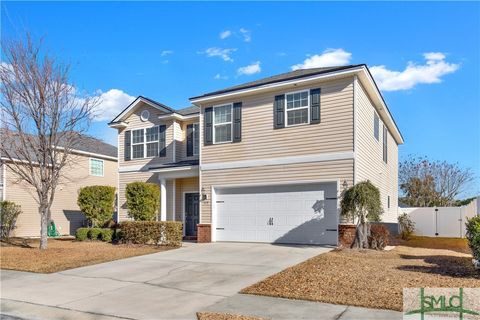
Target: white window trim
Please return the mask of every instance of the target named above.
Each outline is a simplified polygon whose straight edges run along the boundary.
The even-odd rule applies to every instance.
[[[196,131],[200,131],[200,126],[198,122],[192,124],[193,128],[193,153],[192,151],[193,156],[197,156],[199,155],[200,147],[200,132],[198,132],[198,138],[199,136],[198,142],[199,146],[198,147],[198,151],[199,152],[195,153],[195,148],[196,144],[195,139],[195,135]],[[195,129],[195,126],[197,126],[197,129]]]
[[[227,103],[219,105],[213,106],[213,113],[212,117],[213,117],[212,121],[213,131],[213,144],[219,144],[232,143],[233,139],[233,103]],[[216,137],[215,131],[216,125],[225,125],[227,124],[231,124],[231,137],[229,141],[216,142],[216,140],[215,135]],[[225,106],[229,106],[231,110],[231,121],[229,122],[215,123],[215,109],[220,107],[224,107]]]
[[[131,147],[130,145],[131,153],[131,158],[132,160],[145,159],[152,159],[158,157],[158,154],[157,156],[153,156],[147,157],[147,144],[155,142],[155,141],[151,141],[147,142],[146,135],[146,129],[150,129],[156,127],[158,127],[158,140],[156,140],[156,141],[159,145],[160,137],[160,125],[154,125],[154,126],[132,129],[131,132]],[[136,131],[140,131],[138,130],[143,130],[143,142],[141,143],[133,143],[133,132]],[[134,157],[133,148],[134,145],[140,145],[143,144],[143,150],[144,148],[143,157]],[[160,148],[158,151],[160,152]]]
[[[91,176],[100,177],[104,177],[105,175],[105,163],[103,159],[94,158],[90,157],[89,160],[89,175]],[[102,161],[102,175],[93,174],[92,171],[92,160]]]
[[[302,90],[295,91],[291,92],[288,92],[284,94],[284,114],[285,120],[284,118],[285,123],[285,127],[292,127],[306,125],[310,124],[310,107],[311,103],[310,98],[310,89],[304,89]],[[287,95],[289,95],[297,93],[301,93],[303,92],[307,92],[307,98],[308,104],[307,106],[289,109],[287,109]],[[307,109],[307,115],[308,119],[306,123],[288,125],[288,111],[300,110],[302,109]]]

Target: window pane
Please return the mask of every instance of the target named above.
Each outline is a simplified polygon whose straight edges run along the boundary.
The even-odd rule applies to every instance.
[[[290,125],[303,124],[308,123],[308,109],[299,109],[301,110],[297,110],[287,111],[287,124]]]
[[[154,157],[158,156],[158,149],[159,147],[158,142],[153,142],[155,143],[147,143],[147,157]]]
[[[215,128],[215,142],[227,142],[231,141],[231,124],[227,124],[225,125],[216,125]]]
[[[132,142],[133,144],[138,143],[143,143],[144,139],[143,133],[143,129],[139,129],[141,130],[133,130],[132,133]]]
[[[300,92],[286,95],[287,105],[287,109],[294,109],[304,107],[308,107],[308,91],[302,91],[304,92]]]
[[[231,122],[231,105],[224,105],[226,106],[217,107],[214,109],[215,115],[215,123],[220,123]]]
[[[195,130],[193,131],[194,137],[194,148],[193,153],[194,155],[198,155],[199,153],[199,124],[194,124],[193,129]]]
[[[154,127],[152,128],[147,128],[146,131],[146,140],[147,142],[158,141],[158,127]]]
[[[103,161],[95,159],[90,159],[90,174],[96,176],[103,176]]]
[[[374,136],[378,142],[379,139],[379,118],[377,114],[375,112],[374,114]]]
[[[144,145],[142,144],[140,145],[133,145],[132,148],[132,158],[143,158],[144,156]]]

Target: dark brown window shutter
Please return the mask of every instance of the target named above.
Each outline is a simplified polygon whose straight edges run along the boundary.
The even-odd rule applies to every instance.
[[[211,145],[213,142],[213,107],[207,107],[209,108],[205,108],[204,115],[204,145]]]
[[[238,102],[233,104],[233,142],[241,142],[242,126],[242,102]]]
[[[188,123],[186,132],[187,140],[187,155],[188,157],[193,156],[193,138],[194,140],[193,131],[193,124],[189,124]]]
[[[166,125],[160,125],[159,128],[159,157],[166,157]]]
[[[311,89],[310,92],[310,123],[313,124],[320,123],[320,98],[321,90],[322,89],[319,88],[315,89]]]
[[[284,109],[285,105],[285,95],[277,95],[279,96],[275,96],[274,105],[274,129],[284,128],[285,126],[285,113]]]
[[[126,161],[130,161],[131,159],[131,131],[129,130],[130,131],[125,131],[124,136],[124,160]]]

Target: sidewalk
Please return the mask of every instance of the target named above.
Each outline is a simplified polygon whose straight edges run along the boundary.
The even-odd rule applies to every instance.
[[[274,320],[297,320],[301,319],[330,320],[389,320],[402,319],[402,313],[397,311],[373,309],[316,302],[301,300],[297,300],[251,295],[238,294],[231,297],[224,299],[202,311],[219,312],[255,316],[267,318]]]

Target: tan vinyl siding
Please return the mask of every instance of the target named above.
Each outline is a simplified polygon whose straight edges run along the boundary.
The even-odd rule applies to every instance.
[[[398,146],[390,133],[387,135],[388,157],[387,165],[383,160],[383,122],[381,117],[379,123],[379,141],[374,136],[374,115],[375,109],[366,92],[360,82],[357,82],[355,89],[356,101],[357,132],[356,147],[356,182],[369,180],[380,189],[382,204],[385,211],[381,219],[386,222],[396,222],[398,202]],[[390,196],[390,209],[388,209],[388,196]]]
[[[183,221],[184,209],[184,193],[193,192],[199,192],[199,180],[197,176],[192,178],[176,179],[176,202],[175,206],[176,210],[175,219],[177,221]]]
[[[128,124],[126,129],[119,129],[119,138],[118,142],[119,156],[119,162],[121,167],[128,166],[138,166],[140,165],[145,166],[149,165],[173,162],[173,120],[161,120],[157,117],[165,113],[148,105],[144,104],[136,108],[134,112],[124,121]],[[124,135],[125,131],[152,127],[158,125],[166,125],[166,157],[160,157],[141,159],[133,159],[129,161],[124,161]],[[143,110],[148,110],[150,113],[150,117],[148,121],[143,121],[140,119],[140,115]]]
[[[340,160],[336,161],[330,161],[310,163],[265,166],[248,168],[229,169],[201,171],[201,178],[202,186],[209,200],[201,202],[201,223],[211,223],[211,188],[217,186],[280,183],[287,183],[303,181],[340,181],[341,185],[345,179],[349,185],[353,185],[353,160]]]
[[[84,215],[80,212],[76,202],[79,189],[82,187],[92,185],[107,185],[117,187],[117,161],[104,160],[104,177],[91,176],[89,170],[89,156],[75,156],[72,160],[73,165],[64,168],[63,172],[64,176],[56,190],[54,202],[52,206],[52,218],[58,227],[61,234],[74,234],[76,229],[81,226],[84,220]],[[7,167],[6,199],[21,205],[22,211],[17,220],[17,229],[14,230],[16,236],[40,236],[40,217],[38,213],[38,205],[36,201],[37,197],[33,188],[24,182],[19,181],[17,176],[11,169]]]
[[[314,85],[305,86],[299,85],[289,90],[283,90],[261,95],[253,95],[231,101],[224,100],[214,103],[216,105],[233,102],[242,101],[242,141],[238,143],[227,143],[214,145],[202,146],[202,164],[291,156],[295,156],[324,153],[332,153],[353,150],[353,77],[320,83]],[[278,129],[273,129],[273,103],[275,95],[311,88],[321,88],[321,124],[303,125]],[[211,105],[202,105],[202,123],[205,108]],[[202,126],[200,138],[203,142],[203,128]]]

